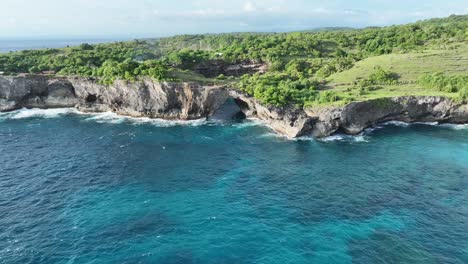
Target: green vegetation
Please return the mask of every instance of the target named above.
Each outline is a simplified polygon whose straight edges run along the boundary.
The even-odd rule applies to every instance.
[[[343,101],[356,100],[365,100],[386,97],[390,97],[406,95],[418,95],[437,96],[458,97],[457,93],[446,91],[432,87],[422,85],[418,81],[421,76],[438,72],[443,72],[448,76],[459,75],[464,76],[468,75],[468,44],[453,44],[443,48],[431,46],[422,51],[416,51],[400,54],[393,54],[370,57],[356,63],[354,67],[349,70],[334,74],[327,78],[329,89],[333,89]],[[385,85],[377,85],[365,88],[361,88],[357,85],[359,81],[367,78],[379,67],[398,76],[397,84]]]
[[[95,45],[83,44],[77,47],[15,52],[0,55],[0,70],[9,75],[24,73],[55,73],[59,75],[74,75],[97,78],[102,84],[111,84],[117,79],[133,81],[143,77],[149,77],[161,81],[196,81],[206,83],[219,83],[232,85],[270,105],[281,106],[290,104],[300,108],[320,104],[340,104],[352,101],[403,95],[439,95],[457,97],[466,100],[466,78],[468,70],[468,15],[422,21],[406,25],[356,30],[345,29],[304,32],[262,34],[247,33],[227,34],[185,35],[153,40],[141,40]],[[268,71],[263,74],[252,71],[242,76],[225,69],[238,64],[258,64],[267,66]],[[213,69],[213,74],[207,75],[205,69]],[[433,74],[442,71],[445,75]]]
[[[301,107],[305,104],[315,101],[318,95],[317,86],[318,88],[318,83],[311,79],[302,78],[291,76],[286,73],[279,74],[271,73],[261,75],[256,73],[252,76],[244,75],[238,85],[241,90],[252,95],[264,103],[269,105],[280,106],[288,104],[294,104],[297,106]]]
[[[365,87],[377,85],[394,85],[398,83],[398,75],[395,73],[386,71],[380,67],[377,67],[374,72],[370,74],[368,78],[360,81],[359,84],[360,86]]]
[[[440,91],[451,93],[458,93],[458,99],[464,102],[468,101],[468,75],[464,76],[460,75],[447,76],[440,72],[436,73],[423,75],[419,78],[418,82],[421,86],[426,87],[432,89],[436,89]]]

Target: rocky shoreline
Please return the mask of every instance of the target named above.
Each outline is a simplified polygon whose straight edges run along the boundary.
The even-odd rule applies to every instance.
[[[231,95],[238,103],[245,114],[250,117],[256,117],[262,120],[274,130],[291,138],[303,136],[326,137],[338,132],[350,135],[356,135],[373,126],[390,121],[399,121],[408,123],[421,122],[433,122],[463,124],[468,123],[468,104],[459,104],[448,98],[429,96],[407,96],[378,99],[360,102],[355,102],[342,106],[335,106],[300,109],[280,107],[266,107],[253,98],[237,91],[231,91]]]
[[[13,77],[0,77],[0,111],[9,111],[21,108],[46,108],[75,107],[82,112],[104,112],[111,111],[118,114],[136,117],[148,117],[153,118],[189,120],[211,116],[228,98],[228,91],[225,87],[215,86],[205,86],[194,83],[160,83],[148,78],[137,82],[117,81],[112,85],[108,86],[99,84],[93,78],[69,77],[60,77],[37,75],[26,75]]]
[[[158,118],[173,120],[190,120],[211,117],[229,98],[233,98],[245,116],[259,118],[274,130],[279,133],[292,138],[302,136],[325,137],[338,132],[353,135],[359,134],[365,129],[387,121],[417,122],[468,123],[468,104],[459,104],[446,97],[412,96],[378,99],[361,102],[354,102],[344,106],[336,106],[301,109],[289,107],[275,107],[263,105],[252,97],[233,89],[223,86],[207,86],[195,83],[160,83],[150,79],[144,79],[136,82],[116,81],[113,85],[107,86],[99,84],[92,78],[26,75],[12,77],[0,75],[0,111],[10,111],[22,108],[51,108],[74,107],[83,112],[105,112],[110,111],[126,116]]]

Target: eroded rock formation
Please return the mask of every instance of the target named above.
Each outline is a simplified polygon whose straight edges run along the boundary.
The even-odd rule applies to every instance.
[[[144,116],[154,118],[177,119],[187,120],[207,117],[213,114],[219,106],[225,102],[229,96],[226,88],[217,86],[205,86],[194,83],[161,83],[146,79],[136,82],[116,81],[113,85],[107,86],[99,84],[94,80],[89,78],[72,78],[25,75],[16,77],[0,77],[0,111],[8,111],[23,108],[42,108],[75,107],[82,111],[95,112],[113,111],[119,114],[137,117]]]
[[[386,121],[468,123],[468,104],[460,104],[446,97],[412,96],[379,99],[360,102],[354,102],[344,106],[333,106],[302,109],[291,107],[281,107],[265,106],[252,97],[237,90],[221,86],[206,86],[194,83],[160,83],[150,79],[145,79],[135,82],[117,81],[111,86],[100,85],[93,79],[89,78],[24,75],[15,77],[0,77],[0,111],[9,111],[21,108],[46,108],[75,107],[82,111],[93,112],[110,111],[127,116],[188,120],[209,117],[231,96],[245,116],[259,118],[274,130],[289,137],[309,136],[324,137],[339,132],[350,134],[359,134],[365,129]]]
[[[252,97],[237,91],[229,92],[247,116],[254,117],[264,120],[266,124],[276,131],[290,137],[308,136],[323,137],[339,132],[354,135],[361,133],[365,129],[387,121],[420,122],[463,123],[468,123],[468,104],[459,104],[448,98],[427,96],[409,96],[378,99],[361,102],[355,102],[340,107],[334,106],[299,109],[283,107],[268,107],[261,104]]]

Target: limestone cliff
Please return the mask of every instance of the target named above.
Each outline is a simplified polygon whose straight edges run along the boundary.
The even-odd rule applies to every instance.
[[[160,83],[150,79],[144,79],[136,82],[116,81],[113,85],[104,86],[89,78],[24,75],[15,77],[0,77],[0,111],[9,111],[21,108],[44,108],[75,107],[82,111],[95,112],[111,111],[128,116],[186,120],[210,117],[229,97],[233,98],[240,109],[246,116],[259,118],[274,130],[289,137],[309,136],[322,137],[338,132],[350,134],[359,134],[365,129],[386,121],[423,122],[468,123],[468,104],[459,104],[448,98],[442,97],[421,97],[411,96],[379,99],[360,102],[354,102],[344,106],[335,106],[300,109],[292,107],[281,107],[265,106],[252,97],[236,90],[220,86],[206,86],[194,83]]]
[[[96,112],[111,111],[124,115],[139,117],[144,116],[153,118],[180,119],[186,120],[203,118],[212,115],[219,106],[225,102],[228,97],[228,91],[224,87],[212,86],[205,86],[193,83],[160,83],[150,79],[146,79],[135,82],[117,81],[112,85],[106,87],[89,78],[67,77],[56,77],[27,75],[15,77],[0,77],[0,111],[8,111],[24,107],[29,108],[42,108],[75,107],[82,111]]]
[[[283,107],[268,107],[261,104],[252,97],[237,91],[229,92],[247,116],[256,117],[265,121],[272,129],[289,137],[309,136],[320,137],[325,137],[337,132],[341,132],[353,135],[361,133],[365,129],[387,121],[420,122],[463,123],[468,123],[468,104],[459,104],[448,98],[424,96],[420,97],[412,96],[378,99],[360,102],[354,102],[341,107],[334,106],[299,109]]]

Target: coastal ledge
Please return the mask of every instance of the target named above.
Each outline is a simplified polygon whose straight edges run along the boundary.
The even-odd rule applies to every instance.
[[[41,75],[25,75],[21,76],[0,76],[0,111],[10,111],[22,108],[47,108],[74,107],[84,112],[105,112],[110,111],[123,115],[135,117],[145,117],[175,120],[191,120],[211,116],[229,97],[228,91],[225,87],[217,86],[205,86],[195,83],[182,83],[158,82],[148,78],[135,82],[131,82],[119,80],[115,81],[113,85],[102,85],[92,78],[47,76]]]
[[[274,130],[291,138],[304,136],[325,137],[338,132],[351,135],[356,135],[373,126],[390,121],[399,121],[408,123],[421,122],[433,122],[463,124],[468,123],[468,104],[455,103],[451,98],[432,96],[405,96],[389,98],[382,98],[359,102],[353,102],[343,106],[329,106],[301,109],[286,107],[268,107],[261,104],[252,97],[231,89],[230,94],[238,103],[243,112],[250,117],[256,117],[262,120]]]
[[[99,84],[92,78],[26,75],[22,76],[0,76],[0,111],[10,111],[22,108],[49,108],[74,107],[85,112],[105,112],[110,111],[126,116],[158,118],[173,120],[190,120],[210,117],[230,98],[232,97],[245,116],[259,118],[275,131],[291,138],[303,136],[325,137],[338,132],[355,135],[372,126],[389,121],[415,122],[468,123],[468,104],[461,104],[445,97],[423,96],[407,96],[377,99],[351,103],[344,106],[332,106],[301,109],[286,107],[265,106],[249,95],[225,86],[207,86],[196,83],[185,83],[157,82],[148,78],[136,82],[118,81],[108,86]]]

